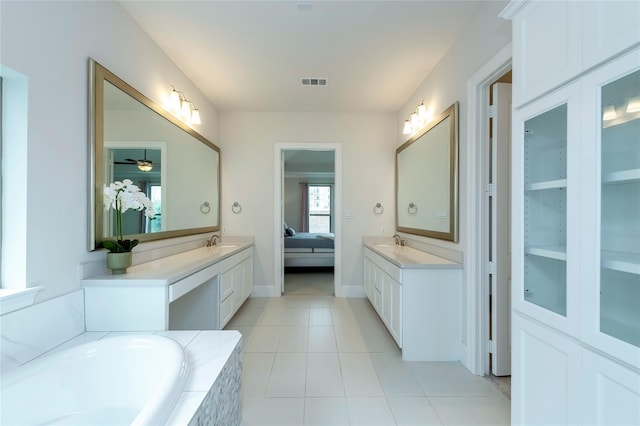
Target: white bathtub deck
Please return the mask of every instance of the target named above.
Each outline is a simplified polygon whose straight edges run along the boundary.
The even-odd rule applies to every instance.
[[[218,424],[222,419],[224,424],[239,425],[241,421],[240,380],[241,334],[236,331],[194,331],[130,332],[86,332],[53,349],[43,355],[99,339],[124,335],[156,334],[168,337],[176,341],[184,348],[189,366],[189,377],[185,385],[181,396],[166,424],[175,425],[202,424],[203,419],[218,421],[205,421],[205,424]]]

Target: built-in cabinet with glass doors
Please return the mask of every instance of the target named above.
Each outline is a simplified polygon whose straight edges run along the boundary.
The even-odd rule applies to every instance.
[[[640,424],[640,2],[575,2],[558,0],[554,2],[511,2],[507,14],[513,22],[514,109],[512,127],[512,321],[512,424]]]

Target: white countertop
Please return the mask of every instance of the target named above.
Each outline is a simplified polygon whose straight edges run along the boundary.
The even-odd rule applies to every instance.
[[[365,241],[364,246],[399,267],[405,269],[427,269],[431,268],[438,269],[450,269],[463,268],[462,264],[430,253],[407,246],[396,245],[392,242],[380,241]]]
[[[216,246],[208,247],[202,247],[148,262],[129,267],[126,273],[117,275],[107,274],[92,277],[82,280],[82,287],[90,287],[96,285],[103,285],[107,282],[114,286],[127,286],[129,281],[135,280],[137,286],[167,286],[180,280],[211,265],[215,264],[253,245],[253,240],[242,240],[234,239],[228,242],[224,241],[218,242]]]

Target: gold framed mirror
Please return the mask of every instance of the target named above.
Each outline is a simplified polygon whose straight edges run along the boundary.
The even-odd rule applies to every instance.
[[[89,137],[90,141],[89,250],[101,248],[103,240],[114,239],[112,210],[105,211],[103,203],[103,188],[116,180],[131,179],[153,202],[156,215],[152,220],[146,218],[142,212],[128,211],[124,213],[126,238],[149,241],[216,231],[220,230],[220,151],[218,147],[91,58],[89,64]]]
[[[456,242],[458,241],[458,103],[456,102],[396,150],[396,227],[398,231]]]

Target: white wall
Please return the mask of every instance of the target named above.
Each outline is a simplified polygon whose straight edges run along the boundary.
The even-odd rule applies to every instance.
[[[126,14],[116,2],[2,2],[0,18],[0,63],[25,76],[28,82],[27,182],[11,182],[27,191],[26,268],[26,285],[31,286],[42,285],[46,288],[37,296],[40,301],[79,289],[79,264],[104,259],[104,251],[88,252],[88,167],[87,109],[88,99],[88,57],[93,58],[157,103],[162,104],[168,96],[171,84],[183,91],[200,108],[203,124],[196,129],[215,144],[218,128],[216,110],[170,60]],[[4,243],[4,250],[11,250],[11,241]]]
[[[480,188],[480,183],[474,188],[467,188],[467,171],[465,165],[474,148],[467,143],[469,131],[467,127],[467,84],[470,78],[485,64],[511,42],[511,23],[497,16],[506,5],[508,1],[495,1],[480,9],[465,33],[452,47],[399,111],[396,124],[397,146],[401,145],[407,138],[402,133],[402,124],[415,107],[423,101],[432,111],[434,115],[438,115],[456,101],[460,102],[459,119],[459,243],[454,243],[423,237],[406,235],[410,239],[435,246],[462,252],[464,260],[468,258],[467,243],[471,234],[478,232],[475,228],[482,225],[476,221],[470,221],[475,225],[471,230],[467,226],[467,213],[471,195],[470,191]],[[467,304],[467,289],[480,284],[472,278],[463,283],[461,302],[462,306],[462,342],[466,344],[467,328],[467,311],[472,311],[472,307]],[[474,348],[467,348],[468,356]]]
[[[362,236],[380,234],[382,227],[391,233],[393,225],[395,144],[397,139],[395,135],[396,119],[395,114],[375,113],[350,114],[340,113],[248,113],[222,112],[220,116],[220,131],[222,171],[222,222],[229,234],[255,235],[254,283],[258,286],[273,286],[274,268],[273,240],[278,236],[274,234],[274,152],[276,143],[340,143],[342,151],[342,211],[353,211],[355,218],[342,220],[342,286],[363,286]],[[242,214],[233,215],[229,207],[237,200],[243,207]],[[385,213],[380,216],[373,215],[373,208],[378,201],[385,206]]]

